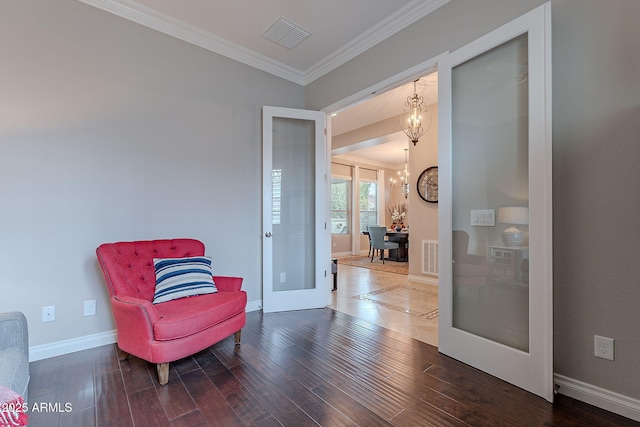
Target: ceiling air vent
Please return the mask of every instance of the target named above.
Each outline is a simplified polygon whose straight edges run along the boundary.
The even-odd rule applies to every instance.
[[[312,34],[294,24],[280,17],[264,32],[263,36],[268,39],[288,49],[293,49]]]

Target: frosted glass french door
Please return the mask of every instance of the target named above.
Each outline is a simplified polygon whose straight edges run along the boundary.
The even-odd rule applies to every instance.
[[[440,262],[440,300],[439,351],[552,401],[553,397],[552,335],[551,144],[550,4],[546,4],[444,57],[439,66],[439,163],[440,179],[439,234],[441,251]],[[526,236],[524,241],[515,243],[501,237],[504,229],[515,225]],[[528,209],[529,217],[507,220],[500,212],[509,207]],[[480,211],[484,216],[481,224],[476,217]]]
[[[325,116],[323,112],[264,106],[263,112],[263,311],[268,312],[325,307],[329,300],[330,261],[329,232],[327,226],[328,209],[327,154],[325,135]]]

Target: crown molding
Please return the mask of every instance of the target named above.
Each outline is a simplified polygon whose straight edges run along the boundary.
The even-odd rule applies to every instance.
[[[301,71],[236,44],[158,12],[131,0],[78,0],[78,1],[105,11],[197,46],[290,81],[304,86],[305,79]]]
[[[304,72],[219,37],[154,10],[132,0],[77,0],[83,3],[97,8],[189,43],[298,84],[304,86],[352,59],[377,44],[449,2],[451,0],[413,0],[395,13],[363,33],[355,39],[317,63]]]
[[[449,2],[450,0],[414,0],[402,8],[360,35],[349,43],[323,59],[305,71],[304,74],[305,85],[310,83],[331,71],[400,31]]]

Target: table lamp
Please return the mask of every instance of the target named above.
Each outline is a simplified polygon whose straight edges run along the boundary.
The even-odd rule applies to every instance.
[[[501,235],[502,240],[505,246],[520,246],[524,242],[525,234],[513,225],[528,225],[529,221],[529,214],[528,207],[500,207],[498,211],[498,223],[508,224],[512,225],[504,230]]]

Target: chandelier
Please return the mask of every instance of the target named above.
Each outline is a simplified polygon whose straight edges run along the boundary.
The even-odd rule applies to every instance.
[[[403,131],[413,143],[415,147],[421,135],[430,128],[431,120],[431,116],[427,109],[427,107],[423,97],[417,94],[416,84],[419,79],[414,81],[414,91],[413,95],[409,96],[404,104],[403,112],[401,116],[402,120],[401,127]],[[424,124],[423,121],[423,115],[424,117]]]
[[[400,187],[404,198],[407,198],[409,193],[408,162],[408,149],[404,149],[405,153],[405,158],[404,173],[397,171],[400,183]],[[395,178],[391,177],[389,181],[389,186],[392,188],[396,188],[398,182]]]
[[[408,197],[409,191],[408,168],[408,149],[404,149],[405,153],[405,155],[404,176],[401,177],[401,179],[402,185],[401,183],[402,195],[403,193],[405,199]]]

